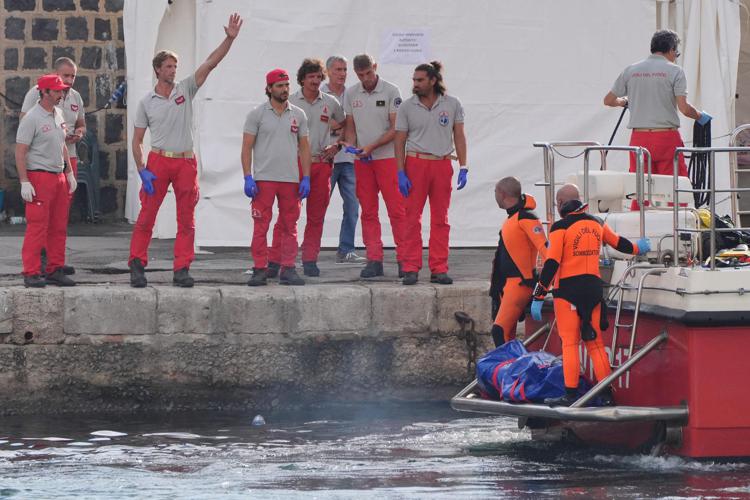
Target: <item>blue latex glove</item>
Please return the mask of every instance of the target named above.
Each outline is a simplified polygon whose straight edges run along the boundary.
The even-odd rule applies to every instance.
[[[709,122],[712,120],[712,116],[705,111],[701,111],[698,119],[696,120],[698,124],[704,126]]]
[[[363,151],[362,149],[356,148],[352,146],[347,146],[344,150],[348,153],[358,155],[362,153]],[[372,159],[372,155],[368,155],[367,157],[361,158],[360,159],[361,161],[365,161],[365,162],[373,160]]]
[[[410,181],[407,176],[404,170],[400,170],[398,173],[398,185],[400,193],[405,197],[408,197],[412,186]]]
[[[256,184],[251,174],[244,177],[244,192],[248,198],[252,199],[258,194],[258,189]]]
[[[651,249],[650,239],[645,237],[637,240],[636,244],[638,248],[638,255],[643,255],[650,251]]]
[[[155,191],[153,185],[153,181],[158,178],[150,171],[149,171],[147,166],[138,172],[143,184],[143,188],[147,195],[153,195]]]
[[[542,300],[534,299],[531,305],[531,312],[532,318],[536,321],[542,321],[542,309],[544,301]]]
[[[310,192],[310,176],[304,176],[299,184],[299,194],[301,200],[307,198]]]
[[[462,167],[459,171],[457,182],[457,190],[459,190],[463,189],[466,185],[467,181],[468,169]]]

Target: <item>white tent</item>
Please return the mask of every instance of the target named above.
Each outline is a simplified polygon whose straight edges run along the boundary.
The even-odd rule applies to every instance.
[[[125,4],[125,36],[128,64],[129,132],[138,101],[154,83],[150,61],[156,50],[168,48],[181,55],[178,78],[190,74],[220,42],[229,13],[237,10],[245,20],[242,31],[227,57],[209,78],[195,99],[195,136],[200,165],[201,198],[197,210],[197,244],[204,246],[247,246],[252,230],[248,199],[244,197],[239,157],[243,122],[248,111],[264,99],[264,74],[273,67],[284,67],[294,74],[303,57],[368,53],[385,62],[388,33],[406,31],[423,34],[426,57],[443,61],[448,92],[459,97],[466,108],[470,174],[467,188],[454,192],[450,214],[452,246],[494,246],[503,214],[495,205],[492,186],[501,176],[516,175],[541,202],[541,189],[532,185],[542,179],[542,154],[531,146],[534,141],[593,140],[607,143],[620,111],[602,106],[602,99],[623,67],[646,56],[660,13],[665,25],[681,31],[683,60],[688,77],[691,102],[713,113],[713,136],[725,135],[734,125],[733,107],[739,48],[739,7],[731,0],[678,0],[672,5],[652,0],[535,0],[453,2],[428,0],[364,2],[349,0],[287,1],[251,0],[177,0],[169,7],[166,0],[129,0]],[[378,73],[401,88],[402,96],[408,96],[414,63],[382,62]],[[322,246],[336,246],[341,215],[341,200],[335,193],[326,218]],[[174,201],[166,200],[153,235],[166,238],[174,235]],[[126,217],[134,222],[138,212],[138,180],[131,154]],[[581,165],[580,159],[559,161],[557,180]],[[625,168],[627,157],[610,154],[610,168]],[[682,136],[688,141],[692,135],[692,120],[683,121]],[[627,144],[629,133],[622,125],[614,143]],[[385,215],[383,233],[386,244],[392,243]],[[721,184],[727,185],[726,168],[722,168]],[[428,230],[429,211],[422,223]],[[357,77],[350,70],[349,85]]]

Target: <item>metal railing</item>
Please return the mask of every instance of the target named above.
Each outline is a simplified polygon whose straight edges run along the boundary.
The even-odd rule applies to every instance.
[[[709,253],[710,267],[712,271],[716,269],[715,257],[716,249],[716,232],[731,232],[744,229],[750,229],[741,227],[735,222],[735,227],[729,228],[716,228],[714,217],[716,211],[716,193],[730,193],[733,201],[737,193],[750,192],[750,188],[731,187],[735,183],[730,180],[730,188],[722,189],[716,189],[716,182],[715,153],[729,153],[750,152],[750,147],[681,147],[676,149],[673,160],[673,188],[675,204],[673,202],[673,218],[674,232],[673,236],[675,256],[678,256],[679,234],[683,232],[700,234],[709,231],[710,249]],[[696,229],[679,227],[679,193],[710,193],[709,208],[711,216],[708,230],[700,227]],[[709,182],[709,188],[703,189],[691,187],[691,189],[680,189],[678,183],[678,169],[679,155],[686,153],[699,153],[708,154]],[[730,179],[735,176],[730,175]]]
[[[735,189],[739,188],[739,175],[742,173],[750,173],[750,168],[739,168],[738,161],[736,153],[730,153],[730,188]],[[740,210],[738,206],[738,195],[734,193],[730,196],[731,202],[731,211],[734,225],[737,226],[741,225],[741,215],[746,215],[750,214],[750,210]],[[732,131],[728,145],[731,147],[736,147],[739,134],[744,131],[750,129],[750,124],[745,124],[739,126]]]

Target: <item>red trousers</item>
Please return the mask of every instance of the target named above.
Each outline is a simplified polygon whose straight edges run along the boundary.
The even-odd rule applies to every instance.
[[[361,208],[361,219],[363,240],[366,248],[367,259],[373,261],[383,261],[383,245],[381,237],[381,227],[379,219],[379,203],[378,192],[382,193],[390,221],[396,248],[396,254],[398,262],[403,262],[404,257],[403,252],[404,237],[406,228],[405,207],[404,199],[398,190],[397,162],[395,158],[364,162],[360,160],[355,160],[356,192]]]
[[[309,195],[306,199],[306,223],[303,242],[301,246],[302,262],[316,262],[320,251],[321,241],[325,214],[330,201],[331,190],[330,182],[333,165],[322,161],[321,163],[312,163],[310,181],[311,182]],[[269,251],[269,261],[279,263],[281,258],[281,231],[280,222],[278,219],[273,230],[272,245]]]
[[[28,276],[41,274],[41,250],[46,248],[47,260],[47,266],[44,272],[50,274],[65,264],[65,248],[70,200],[68,183],[63,173],[56,174],[47,172],[29,170],[28,178],[34,188],[35,194],[32,202],[25,202],[25,215],[27,223],[22,249],[23,274]]]
[[[148,196],[142,187],[140,192],[141,208],[137,221],[134,227],[131,241],[129,262],[136,258],[140,259],[145,266],[148,262],[148,250],[157,214],[170,185],[172,184],[176,200],[177,233],[175,241],[173,270],[177,270],[189,267],[194,258],[195,218],[194,213],[199,197],[199,191],[197,177],[197,163],[195,158],[169,158],[150,151],[147,162],[148,168],[157,178],[153,182],[155,193]]]
[[[421,221],[423,209],[428,198],[430,206],[429,268],[433,274],[448,272],[449,240],[450,225],[448,223],[448,211],[451,197],[453,168],[450,160],[430,160],[411,157],[406,157],[405,170],[412,186],[409,196],[405,199],[406,209],[406,230],[402,264],[404,272],[418,272],[422,266],[422,250]]]
[[[531,300],[533,293],[532,288],[522,284],[521,277],[508,277],[506,281],[505,285],[501,293],[500,303],[500,307],[494,322],[495,325],[502,327],[505,343],[516,338],[516,332],[517,324],[526,307]]]
[[[580,330],[580,317],[570,302],[560,298],[554,298],[554,310],[558,331],[562,341],[563,371],[565,388],[577,388],[581,370],[580,366],[579,345],[581,341]],[[586,348],[591,359],[597,381],[601,381],[612,372],[603,342],[600,326],[601,305],[597,305],[593,311],[591,319],[591,324],[597,334],[596,339],[589,341],[585,341]]]
[[[673,165],[674,155],[676,148],[685,146],[677,130],[669,130],[653,132],[633,130],[631,134],[630,146],[642,146],[651,153],[652,161],[652,174],[673,175]],[[678,161],[678,175],[683,176],[688,176],[687,168],[685,163],[684,156],[680,153]],[[630,153],[630,172],[636,172],[636,161],[635,154]],[[647,158],[644,155],[644,174],[647,174],[648,170]]]
[[[297,237],[297,222],[300,216],[301,202],[299,198],[299,184],[290,182],[257,181],[258,192],[252,202],[252,217],[254,223],[251,250],[255,268],[267,268],[269,260],[279,263],[285,267],[294,267],[298,248]],[[277,225],[278,229],[279,253],[278,257],[268,255],[270,254],[267,242],[267,235],[272,217],[274,199],[278,199],[278,216]]]

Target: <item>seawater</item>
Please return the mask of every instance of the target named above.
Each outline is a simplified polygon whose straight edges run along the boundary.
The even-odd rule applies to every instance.
[[[252,426],[255,414],[198,413],[165,415],[18,417],[0,419],[0,498],[89,499],[137,498],[157,499],[336,498],[560,498],[750,498],[750,462],[742,460],[706,461],[632,454],[619,454],[571,447],[555,443],[531,442],[529,432],[518,429],[514,419],[470,415],[453,412],[446,403],[425,405],[367,405],[331,406],[304,413],[265,415],[265,426]]]

